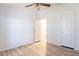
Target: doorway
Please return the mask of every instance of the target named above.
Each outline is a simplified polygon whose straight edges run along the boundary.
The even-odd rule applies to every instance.
[[[44,42],[48,41],[46,39],[46,19],[42,19],[40,20],[35,20],[35,42],[39,41]]]
[[[47,39],[46,41],[46,19],[42,19],[41,21],[40,19],[41,31],[41,42],[46,43]]]

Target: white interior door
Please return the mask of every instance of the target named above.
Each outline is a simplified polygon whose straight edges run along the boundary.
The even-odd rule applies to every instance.
[[[46,43],[47,42],[46,37],[46,21],[48,20],[44,19],[42,19],[40,20],[41,28],[41,42]]]
[[[72,47],[73,49],[74,45],[74,17],[73,13],[69,12],[66,12],[62,14],[62,22],[61,20],[62,26],[62,40],[61,41],[62,45],[69,47]]]
[[[35,20],[35,43],[37,41],[46,42],[46,19],[43,19],[39,20]]]
[[[34,40],[35,42],[40,41],[41,37],[41,27],[40,20],[35,20],[35,36]]]

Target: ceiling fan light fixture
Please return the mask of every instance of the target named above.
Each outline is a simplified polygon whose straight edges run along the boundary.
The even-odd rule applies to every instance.
[[[37,10],[40,10],[40,6],[50,7],[52,5],[45,3],[33,3],[35,4],[31,4],[24,7],[29,7],[35,5]]]
[[[37,6],[37,10],[40,10],[40,6],[41,5]]]

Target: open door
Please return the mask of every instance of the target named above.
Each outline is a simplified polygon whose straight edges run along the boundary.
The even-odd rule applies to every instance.
[[[40,20],[35,20],[35,35],[34,42],[40,41],[41,37],[41,27]]]

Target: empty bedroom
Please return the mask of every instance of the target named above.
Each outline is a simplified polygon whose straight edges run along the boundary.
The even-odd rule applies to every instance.
[[[0,3],[0,56],[79,56],[79,3]]]

